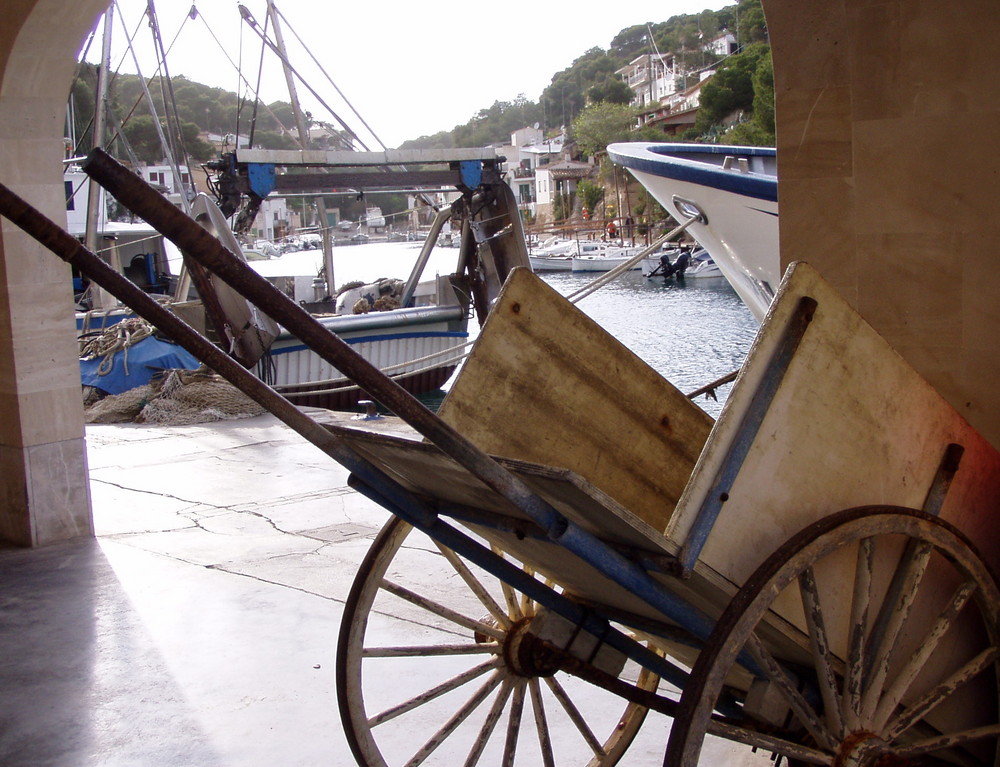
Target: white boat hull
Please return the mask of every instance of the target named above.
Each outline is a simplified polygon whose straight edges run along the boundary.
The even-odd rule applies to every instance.
[[[577,256],[572,259],[572,270],[576,272],[608,272],[629,260],[633,256]],[[640,268],[639,264],[636,264],[631,268],[636,269]]]
[[[530,255],[529,260],[533,271],[572,271],[573,259],[571,256],[540,256]]]
[[[673,217],[682,222],[690,218],[691,202],[703,215],[703,220],[691,224],[687,231],[710,254],[722,273],[758,320],[763,320],[781,277],[778,241],[778,211],[775,154],[773,149],[703,145],[626,143],[608,146],[609,155],[614,162],[625,166]]]

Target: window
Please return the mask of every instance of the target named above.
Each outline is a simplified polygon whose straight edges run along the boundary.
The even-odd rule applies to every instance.
[[[66,210],[68,211],[75,210],[75,200],[73,190],[73,182],[68,180],[64,181],[64,185],[66,200]]]

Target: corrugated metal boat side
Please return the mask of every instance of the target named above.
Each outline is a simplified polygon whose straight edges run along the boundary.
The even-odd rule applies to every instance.
[[[398,382],[412,394],[439,389],[453,373],[468,337],[467,320],[462,307],[430,307],[364,315],[321,318],[321,322],[349,344],[366,359],[397,378]],[[270,377],[275,387],[297,404],[340,409],[352,407],[366,396],[351,385],[345,392],[346,379],[340,372],[317,356],[293,337],[283,334],[272,346],[270,360],[273,365]]]

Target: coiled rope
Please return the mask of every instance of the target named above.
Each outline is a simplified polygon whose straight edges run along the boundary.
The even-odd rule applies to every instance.
[[[99,335],[84,342],[80,351],[80,358],[89,360],[101,357],[96,373],[101,376],[109,375],[114,366],[114,358],[118,351],[124,351],[123,360],[125,372],[128,376],[128,349],[153,334],[155,329],[151,324],[138,317],[129,317],[107,328]]]

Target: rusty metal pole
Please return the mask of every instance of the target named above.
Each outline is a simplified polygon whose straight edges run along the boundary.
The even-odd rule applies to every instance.
[[[374,487],[399,508],[408,510],[407,520],[430,531],[439,529],[437,513],[352,449],[348,444],[275,391],[209,340],[83,246],[80,242],[0,183],[0,212],[57,256],[74,266],[219,374],[311,443],[350,471],[368,486]],[[442,534],[447,538],[451,533],[446,531]]]
[[[0,212],[56,255],[79,269],[91,279],[232,383],[307,439],[338,461],[356,461],[343,445],[323,427],[264,383],[212,342],[108,265],[74,238],[0,183]]]

